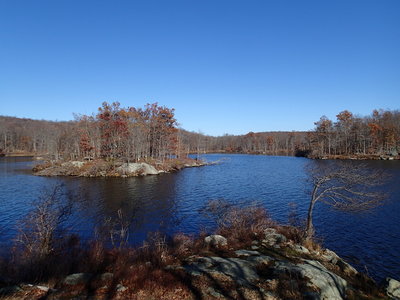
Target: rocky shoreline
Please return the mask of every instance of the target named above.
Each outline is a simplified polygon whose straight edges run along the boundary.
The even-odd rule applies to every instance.
[[[395,156],[389,155],[379,155],[355,154],[353,155],[308,155],[307,158],[313,159],[317,159],[328,160],[328,159],[332,160],[336,159],[337,160],[387,160],[391,161],[396,160],[400,160],[400,155],[393,155]]]
[[[130,287],[130,277],[136,273],[115,274],[111,271],[99,274],[85,273],[71,274],[55,282],[35,284],[26,283],[12,286],[6,286],[0,289],[0,295],[9,299],[201,299],[266,299],[270,300],[289,299],[324,299],[328,300],[353,299],[400,299],[400,282],[388,278],[386,288],[377,286],[373,280],[360,273],[331,250],[297,243],[282,233],[282,227],[265,229],[264,235],[252,241],[248,247],[235,249],[228,239],[220,235],[206,236],[203,241],[205,251],[187,256],[163,267],[159,272],[158,286],[148,289],[143,281],[142,288]],[[141,272],[150,272],[153,263],[149,261],[144,264]],[[165,277],[173,278],[173,282],[164,287]],[[134,268],[128,266],[128,270]]]
[[[34,175],[41,176],[65,176],[88,177],[131,177],[161,174],[179,170],[184,168],[205,166],[211,164],[193,159],[171,160],[162,163],[138,162],[133,163],[113,162],[98,159],[100,160],[88,161],[68,161],[64,162],[56,161],[49,161],[36,165],[33,169]]]

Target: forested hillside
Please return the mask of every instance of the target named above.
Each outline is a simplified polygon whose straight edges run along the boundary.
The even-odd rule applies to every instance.
[[[181,157],[193,153],[225,152],[230,153],[246,153],[276,155],[309,155],[315,157],[361,155],[397,155],[400,148],[400,111],[374,110],[370,116],[359,117],[346,110],[339,113],[335,122],[323,116],[315,124],[315,129],[308,132],[264,132],[258,133],[250,132],[245,135],[228,135],[213,137],[180,129],[174,114],[174,109],[149,103],[142,108],[129,107],[124,109],[117,101],[111,104],[104,102],[96,114],[90,116],[77,114],[74,121],[66,122],[57,122],[0,116],[0,153],[11,154],[26,154],[49,155],[56,159],[96,158],[115,159],[123,159],[127,161],[136,161],[142,159],[152,159],[163,160],[170,157]]]

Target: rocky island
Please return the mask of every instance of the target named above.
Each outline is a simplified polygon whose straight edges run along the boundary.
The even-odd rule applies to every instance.
[[[129,163],[120,161],[108,161],[100,159],[89,161],[49,161],[36,165],[33,169],[34,174],[40,176],[66,176],[89,177],[129,177],[151,175],[157,175],[162,173],[166,173],[183,169],[183,168],[204,166],[210,164],[203,161],[187,158],[182,159],[172,159],[161,162],[152,161],[142,162],[133,162]]]

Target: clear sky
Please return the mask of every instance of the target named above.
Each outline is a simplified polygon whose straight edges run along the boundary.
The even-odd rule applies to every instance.
[[[334,120],[336,114],[345,109],[361,115],[369,115],[374,108],[400,109],[400,0],[392,0],[271,1],[197,0],[121,1],[43,0],[0,0],[0,115],[53,120],[71,120],[73,112],[88,114],[95,113],[103,101],[119,101],[122,106],[141,106],[152,101],[176,109],[176,117],[183,128],[212,135],[231,134],[243,134],[250,131],[309,130],[323,114]]]

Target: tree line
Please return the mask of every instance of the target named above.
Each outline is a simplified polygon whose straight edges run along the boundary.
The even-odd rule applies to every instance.
[[[221,151],[225,152],[276,155],[290,155],[320,157],[360,155],[389,155],[394,156],[398,155],[400,148],[400,112],[396,110],[381,110],[373,110],[371,115],[362,117],[345,110],[336,115],[336,122],[323,115],[315,124],[315,129],[305,132],[264,132],[258,133],[250,132],[244,135],[226,135],[218,137],[214,137],[193,133],[185,133],[186,137],[189,141],[190,151],[204,153]]]
[[[361,117],[355,115],[347,110],[345,110],[336,115],[336,123],[324,116],[322,116],[319,121],[315,122],[315,130],[311,133],[309,138],[310,142],[309,148],[317,155],[321,156],[328,155],[388,155],[397,156],[400,148],[400,112],[397,110],[374,110],[370,116]]]
[[[5,117],[0,117],[0,149],[7,153],[23,152],[43,154],[50,154],[56,159],[96,158],[133,160],[148,159],[164,159],[172,155],[179,156],[180,152],[174,109],[170,109],[164,106],[160,106],[156,103],[147,105],[143,108],[136,108],[132,107],[122,108],[118,102],[110,103],[104,102],[96,114],[91,116],[83,115],[75,115],[75,120],[68,122],[55,122]]]
[[[123,108],[118,102],[110,103],[104,102],[95,115],[75,115],[74,121],[64,122],[57,122],[6,117],[0,117],[0,152],[9,153],[19,152],[51,155],[56,159],[99,158],[132,161],[155,159],[161,161],[173,157],[185,157],[190,154],[198,154],[214,152],[264,154],[271,155],[291,155],[321,157],[339,155],[397,155],[400,148],[400,112],[396,110],[374,110],[371,115],[363,117],[358,116],[346,110],[339,113],[335,122],[323,116],[315,124],[315,129],[307,132],[250,132],[244,135],[226,135],[215,137],[180,129],[174,114],[174,109],[161,106],[156,103],[146,105],[142,108],[129,107]]]

